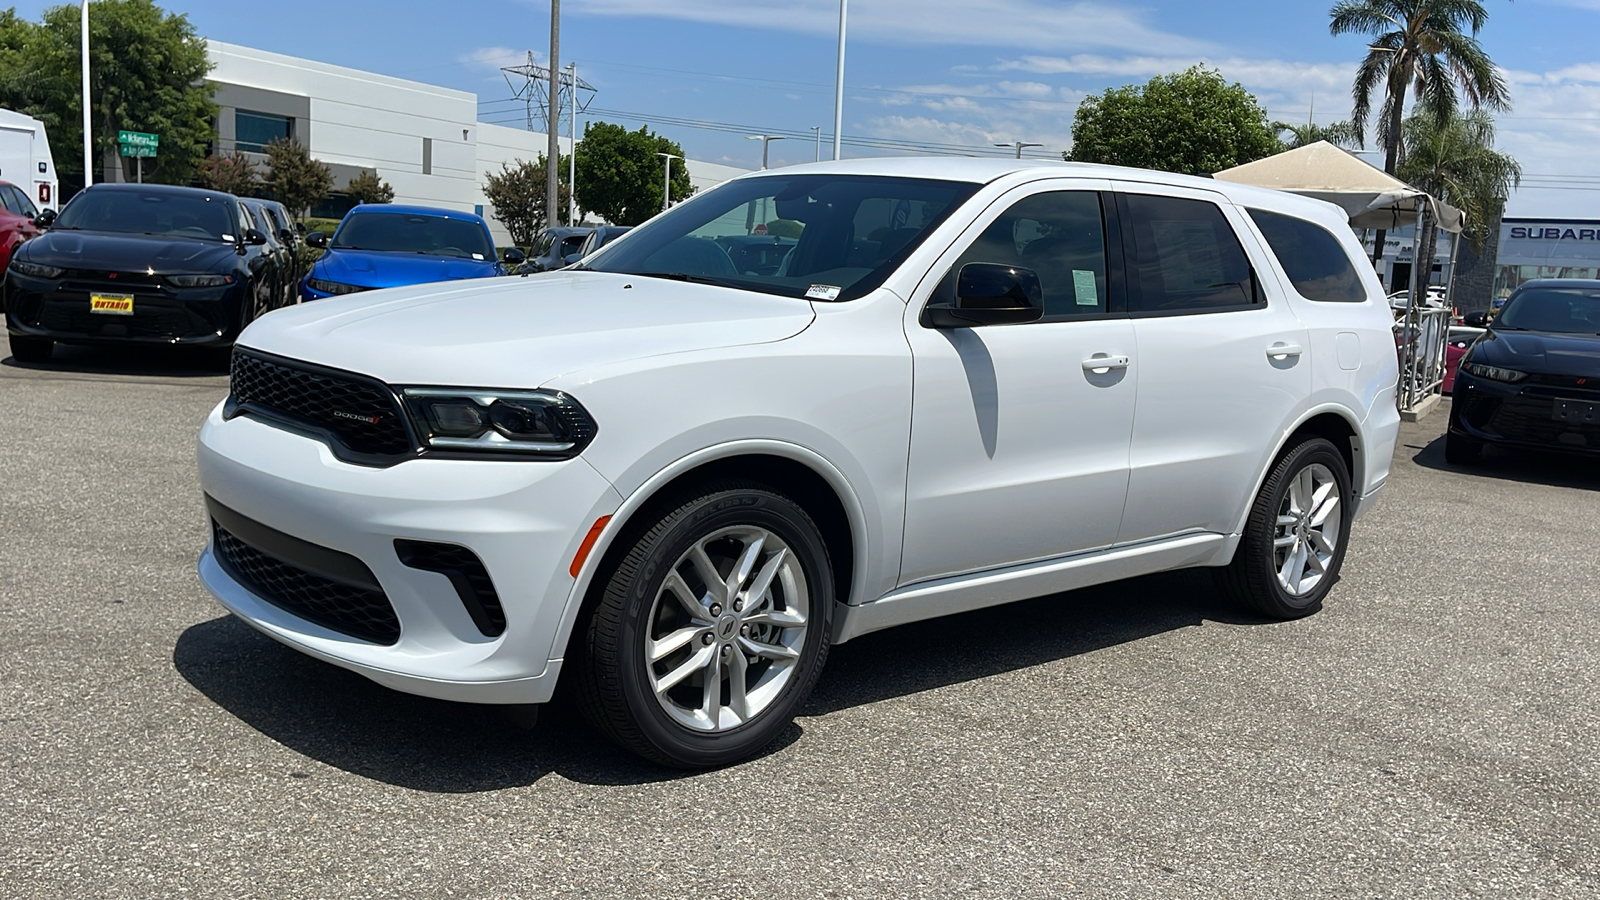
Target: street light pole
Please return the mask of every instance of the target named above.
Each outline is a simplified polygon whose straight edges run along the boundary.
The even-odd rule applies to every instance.
[[[1026,147],[1040,147],[1044,144],[1035,142],[1014,141],[1010,143],[995,143],[994,146],[1004,148],[1015,147],[1015,158],[1020,160],[1022,157],[1022,150]]]
[[[560,96],[559,55],[560,0],[551,0],[550,55],[548,62],[547,142],[546,189],[547,194],[546,217],[551,224],[557,224],[559,212],[559,100]]]
[[[756,135],[747,135],[746,139],[762,141],[762,160],[761,169],[764,170],[768,168],[768,147],[771,141],[785,139],[785,136],[778,136],[762,134]]]
[[[662,212],[666,211],[669,207],[670,197],[671,162],[675,159],[682,159],[684,157],[663,152],[657,152],[657,155],[664,158],[664,188]]]
[[[847,0],[840,0],[835,106],[833,148],[833,160],[841,159],[842,116],[845,64]]]
[[[812,126],[810,130],[813,130],[814,134],[815,148],[815,161],[820,161],[820,126]]]
[[[571,226],[576,225],[575,202],[575,177],[576,139],[575,125],[577,90],[576,61],[569,65],[572,89],[569,111],[569,199],[567,224]]]
[[[83,0],[81,7],[81,58],[84,176],[84,187],[93,184],[93,158],[91,132],[90,55],[88,0]]]

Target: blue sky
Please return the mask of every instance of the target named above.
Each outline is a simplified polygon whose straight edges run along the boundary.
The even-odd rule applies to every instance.
[[[851,0],[844,133],[847,139],[961,146],[976,154],[995,142],[1038,141],[1055,154],[1069,145],[1072,114],[1082,96],[1204,61],[1255,92],[1275,119],[1325,122],[1349,117],[1349,79],[1366,43],[1358,37],[1332,38],[1327,31],[1327,1],[1121,2],[1102,0]],[[741,135],[762,130],[807,134],[813,125],[831,132],[838,0],[569,0],[563,10],[562,64],[576,59],[581,77],[597,87],[593,118],[651,127],[678,141],[693,158],[751,167],[759,164],[760,144]],[[205,37],[476,92],[482,120],[515,123],[522,115],[497,67],[548,50],[549,0],[385,0],[274,0],[262,3],[167,0],[165,8],[186,14]],[[1491,17],[1480,39],[1513,84],[1515,109],[1500,120],[1500,145],[1518,156],[1529,176],[1510,213],[1600,217],[1600,41],[1600,0],[1484,0]],[[808,137],[772,143],[772,164],[809,161],[815,151]],[[846,146],[846,156],[895,153],[882,147]],[[23,2],[17,12],[35,18],[46,3]]]

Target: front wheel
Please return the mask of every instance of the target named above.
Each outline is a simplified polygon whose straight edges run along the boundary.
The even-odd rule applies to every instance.
[[[726,482],[708,486],[682,498],[634,542],[612,571],[588,627],[582,687],[584,713],[599,729],[623,747],[662,764],[686,769],[727,765],[761,750],[780,736],[815,684],[827,654],[833,601],[833,574],[822,536],[807,512],[788,498],[756,483]]]
[[[1326,439],[1313,438],[1296,445],[1273,467],[1257,496],[1232,563],[1218,572],[1219,586],[1231,597],[1267,617],[1282,619],[1300,618],[1317,611],[1340,573],[1349,531],[1351,487],[1347,465],[1336,447]]]

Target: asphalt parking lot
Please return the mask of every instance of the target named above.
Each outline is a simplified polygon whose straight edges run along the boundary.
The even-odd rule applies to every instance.
[[[276,645],[225,614],[198,585],[192,566],[206,534],[193,472],[193,439],[204,413],[226,393],[221,357],[68,350],[49,368],[0,367],[0,897],[577,897],[1600,897],[1600,577],[1600,470],[1592,462],[1493,455],[1471,472],[1443,462],[1443,412],[1404,429],[1385,503],[1356,526],[1342,581],[1324,612],[1296,623],[1265,623],[1224,605],[1203,572],[1167,574],[871,635],[836,649],[804,715],[770,754],[727,770],[689,775],[655,769],[611,748],[559,706],[528,731],[497,710],[402,696]]]

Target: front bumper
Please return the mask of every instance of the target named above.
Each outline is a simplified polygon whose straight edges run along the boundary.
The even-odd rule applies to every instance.
[[[48,338],[63,343],[94,344],[148,343],[153,344],[213,345],[229,343],[237,336],[249,286],[244,284],[178,291],[147,284],[94,284],[29,278],[7,272],[4,297],[7,331],[18,335]],[[134,298],[132,315],[112,315],[90,312],[90,294],[94,291],[131,294]]]
[[[1449,426],[1451,433],[1476,441],[1514,448],[1600,456],[1600,423],[1556,419],[1557,403],[1564,400],[1600,406],[1600,391],[1584,387],[1541,383],[1540,377],[1513,384],[1473,376],[1463,368],[1457,373]]]
[[[296,539],[360,559],[375,577],[399,621],[400,633],[393,645],[373,643],[315,624],[256,594],[219,563],[213,539],[198,561],[199,578],[223,606],[263,633],[296,649],[405,692],[450,700],[486,703],[538,703],[550,699],[563,651],[554,644],[575,584],[568,568],[592,522],[616,511],[622,500],[609,483],[582,459],[546,462],[415,459],[382,469],[341,463],[320,440],[243,416],[223,421],[220,404],[201,428],[198,459],[201,488],[218,504]],[[484,563],[504,609],[505,631],[493,638],[481,633],[446,574],[404,566],[396,552],[396,539],[452,544],[468,548]]]

